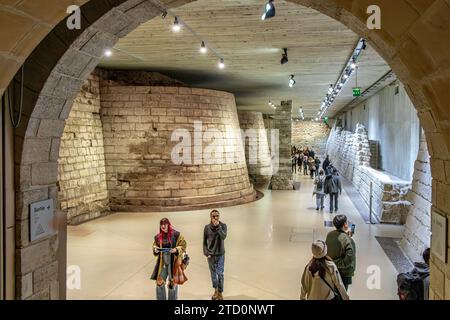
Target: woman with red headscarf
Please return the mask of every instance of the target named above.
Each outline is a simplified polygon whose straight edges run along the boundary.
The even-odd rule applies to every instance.
[[[186,242],[183,236],[173,228],[170,222],[167,218],[163,218],[160,222],[160,232],[154,237],[153,250],[154,256],[157,256],[157,260],[151,279],[156,281],[156,290],[157,300],[177,300],[177,284],[174,283],[174,270],[177,259],[182,258],[186,250]],[[165,284],[168,278],[169,281],[167,286],[168,288],[168,298],[166,294]]]

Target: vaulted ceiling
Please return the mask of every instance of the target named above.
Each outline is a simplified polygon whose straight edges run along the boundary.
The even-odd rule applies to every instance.
[[[165,18],[155,18],[141,26],[120,41],[113,50],[113,56],[102,60],[100,67],[123,69],[141,69],[161,72],[193,86],[229,91],[235,94],[238,108],[266,112],[274,112],[268,105],[269,99],[279,105],[281,100],[292,99],[295,108],[303,107],[306,117],[315,117],[330,85],[336,82],[360,38],[340,23],[312,9],[279,0],[275,2],[277,11],[276,17],[263,22],[260,17],[265,0],[198,0],[170,12],[178,16],[211,48],[206,55],[199,54],[200,40],[184,27],[178,34],[171,31],[173,17],[169,15]],[[383,60],[369,45],[360,58],[358,77],[358,86],[365,90],[390,70],[389,66]],[[328,114],[330,117],[352,100],[351,87],[355,85],[355,76],[351,80]],[[283,65],[279,62],[284,48],[288,49],[289,62]],[[213,51],[224,58],[226,66],[223,70],[217,69],[218,58]],[[288,82],[291,74],[295,75],[296,85],[289,89]]]

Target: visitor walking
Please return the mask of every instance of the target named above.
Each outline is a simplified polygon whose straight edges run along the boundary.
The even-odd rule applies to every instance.
[[[298,152],[297,158],[298,172],[301,173],[302,169],[303,158],[303,154],[300,152]]]
[[[223,300],[224,280],[224,274],[225,252],[224,241],[227,235],[227,225],[220,221],[220,213],[216,210],[211,210],[210,217],[211,220],[210,224],[206,225],[204,229],[203,246],[203,251],[208,260],[209,269],[211,274],[212,285],[215,291],[212,297],[212,300]]]
[[[311,150],[309,152],[309,157],[315,158],[315,153],[311,147]]]
[[[177,263],[177,259],[182,258],[186,250],[186,242],[183,236],[173,228],[170,222],[167,218],[163,218],[160,222],[160,226],[159,233],[154,237],[153,250],[154,256],[157,256],[157,261],[152,274],[151,279],[156,281],[156,292],[157,300],[177,300],[178,296],[178,286],[174,281],[174,273]],[[165,284],[168,279],[168,297],[166,294]]]
[[[318,156],[317,158],[316,156],[315,161],[315,166],[316,168],[315,173],[317,177],[319,175],[319,171],[321,162]]]
[[[307,265],[304,270],[301,281],[301,289],[300,300],[349,300],[349,297],[346,291],[338,270],[335,264],[330,257],[327,256],[327,244],[319,239],[312,244],[312,252],[313,256],[311,260]]]
[[[314,179],[315,167],[315,162],[313,158],[311,157],[309,157],[308,164],[311,179]]]
[[[356,248],[354,240],[352,238],[352,233],[349,227],[347,217],[344,215],[337,215],[333,220],[333,224],[336,230],[329,232],[326,238],[326,242],[328,249],[328,255],[332,258],[338,269],[346,290],[348,290],[348,286],[352,283],[352,277],[354,276],[356,265]]]
[[[327,155],[325,160],[324,160],[322,168],[324,169],[326,175],[330,174],[329,173],[328,171],[327,173],[328,167],[329,167],[331,163],[329,157],[329,155]]]
[[[305,153],[303,156],[303,173],[304,175],[308,175],[308,157]]]
[[[297,157],[298,157],[297,153],[293,153],[291,156],[291,162],[292,172],[296,174],[297,172]]]
[[[342,194],[342,185],[340,179],[339,174],[337,170],[329,166],[328,173],[326,176],[325,183],[324,192],[330,196],[329,205],[329,210],[330,213],[337,212],[338,210],[338,202],[339,194]]]
[[[325,177],[323,169],[320,169],[319,175],[315,178],[314,185],[313,195],[316,195],[316,209],[317,211],[325,209],[324,208],[324,196],[325,198],[324,187]]]

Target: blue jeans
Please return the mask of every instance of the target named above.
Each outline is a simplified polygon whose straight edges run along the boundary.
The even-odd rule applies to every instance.
[[[171,280],[172,280],[171,275],[169,270],[170,266],[170,264],[165,264],[164,262],[160,275],[164,281],[165,282],[161,285],[157,284],[156,288],[156,292],[157,300],[177,300],[178,291],[178,287],[175,283],[174,285]],[[167,279],[169,279],[167,287],[168,287],[168,296],[167,298],[166,292],[165,283]]]
[[[323,193],[316,193],[316,207],[320,209],[324,207],[324,200],[325,194]]]
[[[217,291],[223,293],[224,285],[224,267],[225,257],[224,255],[221,255],[217,256],[211,256],[211,258],[208,258],[208,262],[209,268],[211,275],[212,284],[213,288],[219,290]]]
[[[331,193],[329,194],[330,198],[330,213],[333,213],[333,211],[338,211],[338,200],[339,194],[337,193]],[[334,210],[333,207],[333,201],[334,203]],[[334,198],[334,202],[333,200]]]

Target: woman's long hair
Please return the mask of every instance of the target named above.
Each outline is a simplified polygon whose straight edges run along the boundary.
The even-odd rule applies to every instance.
[[[160,227],[158,237],[159,244],[162,246],[164,236],[165,234],[168,239],[169,243],[172,245],[172,236],[174,232],[174,230],[170,222],[167,218],[163,218],[160,222]],[[166,235],[166,233],[162,231],[161,226],[165,224],[168,224],[168,231]]]
[[[311,262],[310,263],[309,270],[314,276],[318,271],[320,276],[320,277],[324,279],[326,274],[328,270],[328,266],[326,262],[329,261],[333,261],[330,257],[326,256],[320,259],[312,258]]]

